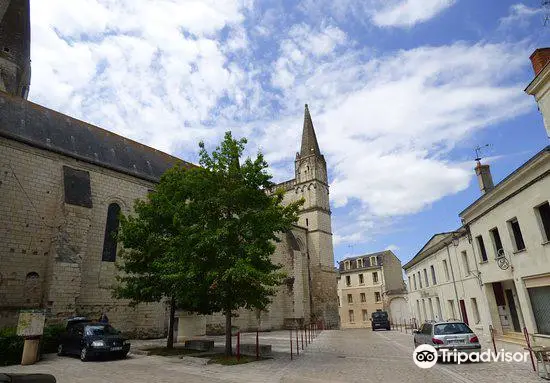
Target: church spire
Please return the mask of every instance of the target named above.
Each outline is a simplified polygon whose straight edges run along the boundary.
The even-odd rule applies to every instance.
[[[303,129],[301,148],[300,155],[302,157],[314,154],[321,157],[321,154],[317,140],[313,124],[309,110],[307,104],[305,104],[305,109]]]
[[[30,84],[30,11],[29,0],[0,0],[0,90],[19,97],[27,98]]]

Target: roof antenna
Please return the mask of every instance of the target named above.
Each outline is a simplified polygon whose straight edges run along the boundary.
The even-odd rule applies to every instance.
[[[543,16],[543,25],[546,26],[550,21],[550,0],[541,0],[541,7],[543,11],[544,15]]]
[[[482,151],[486,148],[490,147],[490,144],[486,144],[482,146],[479,146],[479,145],[474,148],[476,155],[475,161],[476,161],[479,165],[482,158],[483,158],[481,155]],[[550,3],[550,0],[549,1]]]

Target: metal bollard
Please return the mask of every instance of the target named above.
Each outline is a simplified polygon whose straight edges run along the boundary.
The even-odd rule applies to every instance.
[[[241,331],[237,332],[237,361],[241,360],[240,359],[240,332]]]
[[[293,360],[293,356],[292,339],[292,329],[289,330],[290,340],[290,356],[291,360]]]

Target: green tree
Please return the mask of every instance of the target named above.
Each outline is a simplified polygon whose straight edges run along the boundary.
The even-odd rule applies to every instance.
[[[120,227],[117,237],[123,246],[117,266],[122,273],[117,277],[118,283],[114,290],[114,297],[130,299],[130,304],[135,305],[144,302],[168,302],[170,309],[169,328],[166,348],[173,348],[174,317],[176,308],[204,314],[213,313],[209,304],[212,299],[211,281],[204,279],[205,273],[200,269],[204,264],[195,250],[194,227],[199,221],[187,202],[194,194],[195,182],[202,170],[195,168],[189,169],[177,166],[164,173],[154,192],[149,193],[146,200],[137,200],[134,205],[135,215],[126,217],[121,215]]]
[[[272,264],[271,259],[279,234],[288,231],[297,220],[301,201],[282,206],[284,191],[275,189],[267,170],[268,166],[260,152],[255,159],[248,158],[240,162],[247,139],[235,140],[229,131],[220,146],[210,154],[200,142],[200,167],[190,169],[175,167],[164,174],[154,192],[150,193],[146,201],[135,201],[135,216],[122,217],[118,237],[124,246],[119,267],[123,272],[118,278],[120,283],[115,290],[115,297],[131,299],[130,303],[168,301],[170,305],[170,322],[167,347],[172,347],[174,314],[176,308],[203,314],[222,312],[226,319],[226,355],[232,355],[231,326],[232,313],[241,308],[262,310],[268,306],[284,276],[279,265]]]
[[[267,172],[268,165],[262,154],[258,153],[255,159],[248,158],[241,163],[242,156],[246,139],[235,140],[228,131],[221,145],[209,155],[204,145],[200,144],[200,165],[205,170],[198,189],[200,195],[195,195],[191,204],[197,206],[195,210],[202,219],[198,237],[199,247],[210,264],[205,268],[206,280],[213,281],[211,287],[215,301],[210,303],[225,315],[226,323],[226,355],[232,355],[231,326],[232,312],[241,308],[262,310],[267,307],[284,277],[279,265],[272,263],[271,257],[276,247],[275,242],[279,241],[278,234],[289,231],[298,218],[298,212],[303,201],[283,205],[284,190],[273,190],[274,186],[271,175]]]

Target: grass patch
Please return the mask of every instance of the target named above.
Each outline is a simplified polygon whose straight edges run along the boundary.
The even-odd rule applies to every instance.
[[[257,361],[256,357],[251,356],[247,356],[241,355],[239,361],[235,355],[228,357],[223,354],[217,354],[208,356],[209,360],[208,364],[212,364],[214,363],[224,365],[235,365],[248,363]],[[267,358],[261,358],[257,360],[263,360]]]
[[[165,347],[153,347],[151,348],[143,349],[151,354],[149,355],[167,356],[177,356],[195,354],[201,352],[199,351],[186,349],[182,347],[175,347],[171,349],[169,349]]]

